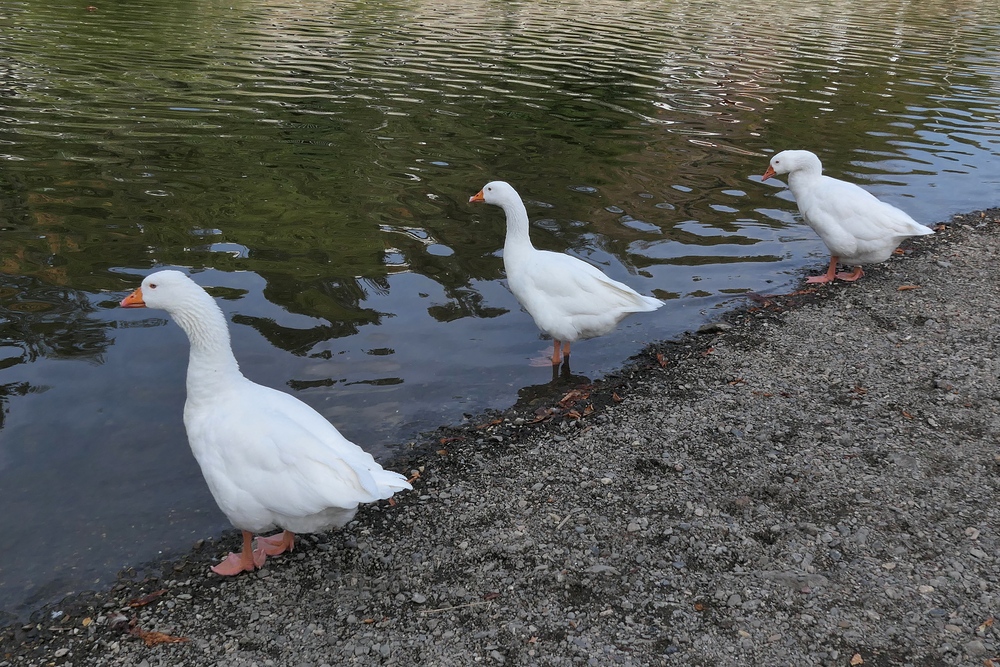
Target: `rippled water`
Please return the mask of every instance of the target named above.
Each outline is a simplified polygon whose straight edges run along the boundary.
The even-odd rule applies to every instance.
[[[669,301],[659,312],[633,317],[611,336],[574,345],[574,372],[594,379],[650,341],[675,336],[750,292],[786,289],[804,267],[823,266],[826,254],[780,185],[758,183],[771,151],[806,147],[822,155],[828,173],[853,179],[925,222],[997,202],[1000,82],[997,2],[615,2],[417,2],[317,3],[304,0],[121,3],[12,0],[0,6],[0,416],[0,532],[9,537],[0,566],[0,608],[15,614],[106,579],[120,567],[179,552],[225,526],[188,451],[181,421],[187,340],[160,312],[116,310],[115,302],[157,266],[184,266],[224,301],[241,365],[251,379],[289,389],[329,417],[347,435],[385,459],[424,429],[515,400],[519,391],[549,382],[548,372],[525,362],[547,345],[503,285],[503,218],[498,208],[469,206],[466,199],[490,179],[510,180],[527,200],[536,245],[588,257],[614,277]]]

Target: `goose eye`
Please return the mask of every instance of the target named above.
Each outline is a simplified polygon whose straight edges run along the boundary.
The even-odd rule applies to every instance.
[[[150,289],[154,289],[158,286],[155,284],[150,284],[149,287]]]

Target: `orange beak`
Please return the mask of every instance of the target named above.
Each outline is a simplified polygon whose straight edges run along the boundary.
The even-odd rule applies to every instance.
[[[141,288],[138,288],[128,296],[123,299],[120,303],[121,306],[127,308],[138,308],[145,307],[146,305],[143,300]]]
[[[773,168],[769,165],[767,169],[763,175],[761,179],[762,182],[776,175],[776,173]]]
[[[476,194],[469,198],[469,203],[481,203],[485,201],[482,189]]]

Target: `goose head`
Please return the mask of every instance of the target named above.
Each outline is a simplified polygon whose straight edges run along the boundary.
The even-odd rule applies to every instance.
[[[474,203],[482,202],[502,207],[509,204],[520,202],[520,197],[514,188],[508,183],[501,181],[492,181],[484,186],[477,194],[470,197],[469,202]]]
[[[778,153],[771,158],[769,166],[763,175],[761,181],[766,180],[776,175],[780,175],[798,171],[813,172],[818,175],[822,173],[822,164],[818,157],[812,152],[805,150],[786,150]]]
[[[132,308],[146,307],[174,311],[189,303],[195,303],[204,299],[205,291],[182,272],[174,270],[162,270],[149,275],[142,281],[141,286],[120,302],[121,307]]]

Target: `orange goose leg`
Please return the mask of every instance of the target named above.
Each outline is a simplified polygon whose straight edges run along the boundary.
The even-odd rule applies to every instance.
[[[570,342],[563,342],[554,339],[553,344],[552,365],[559,365],[561,362],[563,357],[568,357],[570,353]],[[560,356],[560,344],[562,351]]]
[[[570,343],[553,339],[552,354],[548,355],[544,352],[538,357],[531,358],[530,366],[537,367],[558,366],[564,357],[568,357],[570,353]],[[560,353],[560,346],[563,351]]]
[[[836,273],[837,264],[840,259],[836,256],[831,256],[830,264],[826,273],[821,275],[809,277],[805,282],[812,284],[821,284],[833,281],[835,277],[838,277]]]

